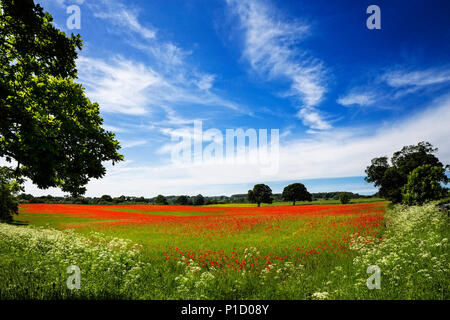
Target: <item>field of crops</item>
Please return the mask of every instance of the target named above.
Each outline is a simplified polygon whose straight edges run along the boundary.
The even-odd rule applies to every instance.
[[[114,298],[137,299],[263,299],[432,298],[437,299],[448,298],[447,240],[442,234],[448,231],[448,220],[431,206],[415,208],[414,217],[404,223],[405,209],[397,208],[386,213],[386,202],[343,205],[326,205],[251,207],[191,207],[140,205],[116,206],[57,205],[21,205],[17,226],[0,225],[0,273],[3,280],[0,286],[0,298]],[[366,287],[367,267],[376,263],[390,280],[383,281],[384,289],[370,290]],[[82,284],[79,290],[67,290],[67,267],[77,265],[81,271]],[[404,276],[395,273],[409,264]],[[411,243],[409,238],[415,237],[417,242]],[[397,287],[399,282],[404,283],[404,288]],[[407,248],[402,252],[402,241]],[[424,222],[431,217],[436,220]]]

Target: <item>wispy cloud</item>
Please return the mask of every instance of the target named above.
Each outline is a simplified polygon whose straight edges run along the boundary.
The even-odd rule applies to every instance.
[[[133,141],[123,141],[122,144],[122,149],[132,148],[135,147],[144,145],[148,142],[145,140],[135,140]]]
[[[309,32],[309,25],[296,21],[290,22],[283,18],[276,19],[274,14],[275,8],[261,1],[245,0],[228,0],[228,4],[232,7],[239,17],[241,24],[245,31],[245,44],[244,55],[248,60],[253,70],[268,76],[272,79],[277,78],[285,78],[291,81],[290,95],[297,97],[301,105],[298,115],[303,121],[305,125],[315,129],[328,129],[332,126],[327,122],[316,108],[320,103],[326,90],[324,83],[325,72],[322,62],[308,55],[307,50],[300,50],[297,45]]]
[[[39,1],[35,1],[39,3],[45,4],[48,2],[53,2],[59,5],[60,6],[67,6],[75,4],[77,5],[81,5],[86,1],[84,0],[37,0]]]
[[[161,108],[168,110],[165,106],[170,106],[170,117],[174,118],[175,112],[173,107],[181,107],[189,105],[207,106],[217,108],[228,108],[240,112],[245,112],[245,108],[210,91],[212,79],[203,79],[200,85],[197,77],[184,82],[170,74],[159,73],[152,68],[142,63],[117,56],[109,61],[81,56],[77,62],[79,73],[79,81],[86,87],[89,97],[94,101],[99,102],[103,112],[130,114],[130,115],[142,115],[148,113],[155,108]]]
[[[405,96],[421,92],[426,89],[432,90],[450,84],[450,69],[447,67],[437,67],[426,69],[418,69],[414,70],[410,68],[398,68],[392,68],[385,72],[381,75],[371,80],[373,82],[350,89],[348,93],[337,99],[337,103],[346,106],[357,106],[364,107],[371,106],[383,109],[388,105],[392,105],[396,100]],[[376,87],[376,91],[372,88]]]
[[[336,102],[344,106],[353,106],[351,105],[368,106],[374,104],[377,100],[377,98],[373,94],[365,92],[353,92],[341,97]]]
[[[131,9],[119,1],[109,0],[99,0],[94,2],[90,1],[87,3],[92,10],[93,14],[95,17],[107,20],[112,24],[116,26],[121,30],[125,29],[141,36],[146,39],[151,39],[156,37],[156,30],[140,23],[138,19],[138,10]]]
[[[79,71],[79,77],[80,81],[87,89],[88,94],[91,99],[100,103],[102,111],[138,115],[147,114],[149,105],[148,91],[163,87],[165,83],[164,79],[157,73],[149,67],[120,57],[116,57],[109,63],[99,59],[90,58],[81,56],[78,60],[77,64]]]
[[[433,69],[417,70],[410,71],[404,70],[395,70],[387,72],[381,77],[388,85],[395,88],[412,87],[421,87],[449,82],[450,80],[450,69],[432,68]]]

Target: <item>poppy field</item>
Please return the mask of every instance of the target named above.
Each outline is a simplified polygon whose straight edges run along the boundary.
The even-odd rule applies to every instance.
[[[349,240],[356,235],[361,236],[381,237],[384,223],[385,202],[344,206],[339,205],[295,206],[265,207],[261,208],[251,207],[193,207],[142,205],[104,206],[66,205],[23,205],[22,210],[22,219],[29,219],[30,223],[54,227],[58,229],[74,229],[81,233],[88,234],[93,230],[109,235],[129,239],[144,246],[148,259],[179,261],[183,258],[206,270],[212,267],[225,271],[232,270],[260,271],[277,261],[302,263],[317,256],[350,257]],[[260,254],[250,260],[245,254],[249,247],[257,247]]]
[[[447,240],[442,235],[448,225],[448,218],[439,216],[432,207],[395,208],[386,210],[387,202],[345,205],[319,205],[252,207],[203,207],[140,205],[119,205],[115,206],[30,204],[21,206],[17,222],[23,226],[0,226],[0,249],[2,278],[11,279],[0,284],[0,299],[31,298],[43,299],[54,298],[181,299],[313,299],[448,298]],[[383,281],[383,289],[369,290],[366,285],[366,269],[371,265],[379,265],[390,281]],[[69,290],[66,285],[67,269],[72,264],[81,269],[81,287],[77,290]],[[413,209],[425,216],[434,216],[435,223],[424,223],[427,219],[403,222],[405,212]],[[408,277],[392,274],[392,262],[396,271],[404,265],[415,270],[403,270]],[[417,248],[417,242],[406,241],[416,229],[420,229],[417,239],[422,245]],[[406,281],[403,288],[393,283]],[[431,239],[429,233],[440,235]]]

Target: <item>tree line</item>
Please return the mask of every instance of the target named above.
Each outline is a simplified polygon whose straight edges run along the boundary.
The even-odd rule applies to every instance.
[[[245,203],[251,203],[246,194],[236,194],[229,196],[204,196],[200,194],[196,196],[180,195],[173,195],[167,196],[159,195],[155,197],[131,196],[125,196],[113,197],[109,195],[104,195],[100,197],[90,197],[54,196],[50,195],[42,196],[34,196],[30,194],[22,193],[16,196],[18,204],[85,204],[94,205],[135,204],[179,205],[209,205],[222,204]],[[341,200],[343,193],[350,199],[368,198],[377,197],[377,194],[371,195],[362,195],[350,192],[320,192],[318,193],[311,193],[313,201],[326,200]],[[285,201],[281,193],[274,193],[272,196],[273,202],[278,202]]]

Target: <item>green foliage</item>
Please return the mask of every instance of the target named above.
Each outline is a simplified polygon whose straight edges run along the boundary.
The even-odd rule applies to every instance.
[[[77,49],[81,49],[82,41],[79,35],[68,36],[53,25],[51,16],[31,0],[0,0],[0,115],[0,157],[5,157],[8,162],[16,161],[15,176],[28,178],[40,188],[59,187],[64,191],[78,196],[86,191],[85,186],[91,178],[102,178],[106,172],[102,162],[109,161],[115,162],[123,160],[123,156],[118,153],[120,146],[113,133],[106,131],[102,128],[103,120],[100,116],[99,106],[87,98],[83,87],[75,82],[77,75],[75,62],[77,58]]]
[[[272,191],[270,187],[264,184],[258,184],[254,186],[253,190],[249,190],[247,195],[249,202],[256,203],[257,203],[258,207],[259,207],[261,203],[272,203],[273,200],[272,195]]]
[[[205,201],[204,197],[200,194],[199,194],[193,198],[193,205],[204,205]]]
[[[339,199],[341,203],[342,204],[346,204],[350,203],[351,198],[349,194],[345,192],[344,192],[340,194]]]
[[[18,203],[15,196],[20,190],[19,184],[14,180],[10,169],[6,167],[0,167],[0,222],[12,222],[13,216],[18,214]]]
[[[389,165],[387,157],[372,158],[371,165],[367,167],[365,171],[368,176],[364,179],[368,182],[374,183],[379,188],[379,195],[395,203],[400,203],[402,200],[402,188],[408,181],[408,175],[416,168],[423,165],[428,165],[440,168],[440,174],[436,178],[443,182],[447,179],[445,174],[445,170],[448,166],[444,166],[434,154],[438,150],[428,142],[421,142],[416,145],[405,146],[399,151],[394,153],[391,159],[391,165]]]
[[[154,203],[157,205],[167,205],[168,203],[166,197],[163,196],[163,195],[159,195],[154,199]]]
[[[178,197],[177,197],[175,201],[176,204],[179,205],[186,205],[188,204],[188,200],[189,200],[187,196],[183,195],[182,195]]]
[[[113,200],[111,196],[109,195],[103,195],[100,199],[100,201],[105,202],[112,202]]]
[[[285,187],[282,193],[282,196],[283,200],[288,201],[293,201],[294,206],[296,201],[312,201],[312,195],[309,193],[304,185],[300,183],[295,183]]]
[[[446,195],[446,189],[441,186],[442,177],[443,173],[445,176],[445,169],[439,167],[428,165],[424,165],[418,167],[411,172],[408,177],[408,181],[402,189],[403,201],[405,204],[412,205],[420,205],[427,202],[440,199]]]

